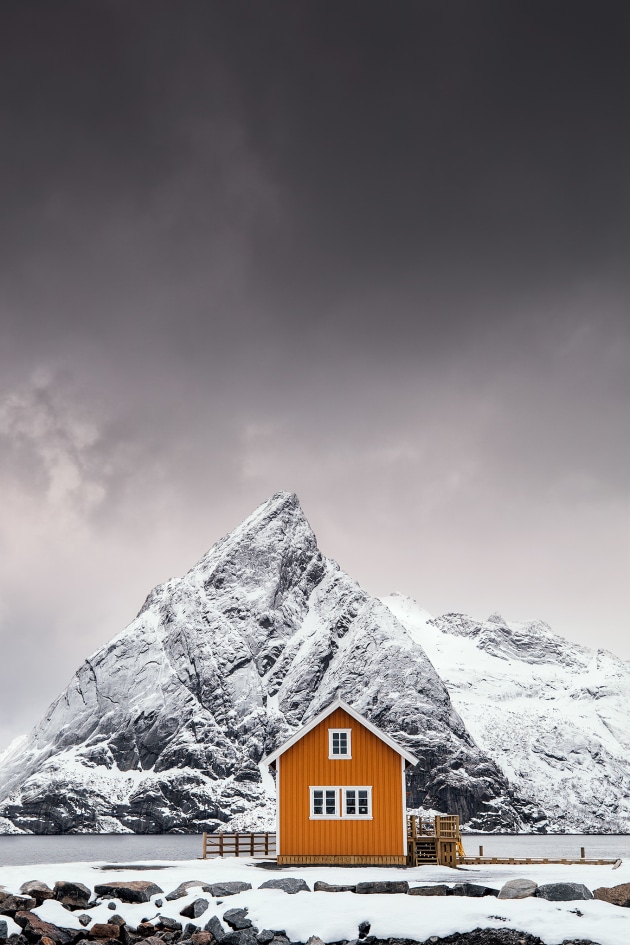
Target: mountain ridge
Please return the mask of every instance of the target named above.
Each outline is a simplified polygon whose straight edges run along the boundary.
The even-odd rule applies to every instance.
[[[534,802],[513,789],[494,761],[477,747],[451,703],[449,693],[420,645],[382,602],[368,594],[321,551],[294,493],[277,493],[210,549],[182,578],[173,578],[150,591],[134,622],[85,661],[30,736],[11,752],[0,773],[0,830],[47,832],[189,832],[273,824],[274,804],[258,767],[261,758],[338,695],[406,745],[421,759],[408,780],[410,807],[438,807],[460,813],[463,821],[480,829],[532,829],[545,818]]]
[[[550,831],[585,833],[630,833],[630,734],[627,723],[630,704],[630,663],[604,650],[593,650],[558,636],[544,621],[509,622],[496,613],[483,622],[457,613],[434,618],[403,594],[382,598],[426,651],[447,687],[453,702],[479,746],[494,759],[516,790],[535,797],[548,814]]]

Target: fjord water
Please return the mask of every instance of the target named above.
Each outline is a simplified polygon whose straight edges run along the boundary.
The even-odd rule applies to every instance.
[[[78,862],[135,863],[157,863],[164,860],[191,860],[200,857],[202,840],[200,835],[101,835],[83,835],[0,836],[0,866]],[[468,834],[463,837],[466,855],[477,855],[482,844],[485,856],[519,857],[580,858],[580,847],[585,848],[587,858],[615,858],[630,859],[630,835],[506,835]]]

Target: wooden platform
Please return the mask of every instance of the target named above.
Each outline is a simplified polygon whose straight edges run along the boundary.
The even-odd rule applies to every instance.
[[[456,868],[464,853],[458,815],[439,815],[433,818],[425,818],[415,815],[408,815],[407,820],[407,866],[432,865],[440,865]]]
[[[619,859],[561,858],[511,857],[497,857],[479,856],[477,857],[463,857],[458,860],[459,865],[540,865],[544,864],[575,865],[581,864],[590,865],[614,865]]]

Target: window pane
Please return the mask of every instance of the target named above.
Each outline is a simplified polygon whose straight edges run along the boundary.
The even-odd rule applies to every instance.
[[[332,755],[349,755],[349,736],[347,732],[341,731],[331,731],[331,751]]]
[[[356,815],[356,793],[354,789],[346,791],[346,815]]]
[[[359,800],[359,815],[368,815],[369,812],[368,807],[368,790],[358,790]]]
[[[336,812],[336,791],[332,790],[326,790],[326,815],[334,815]]]
[[[319,815],[323,814],[323,793],[320,789],[313,792],[313,815]]]

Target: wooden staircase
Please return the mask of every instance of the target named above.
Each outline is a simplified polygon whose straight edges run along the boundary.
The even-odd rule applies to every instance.
[[[464,857],[464,852],[459,823],[459,817],[455,815],[439,815],[432,819],[414,815],[407,815],[407,866],[432,865],[441,865],[456,868],[458,859]]]

